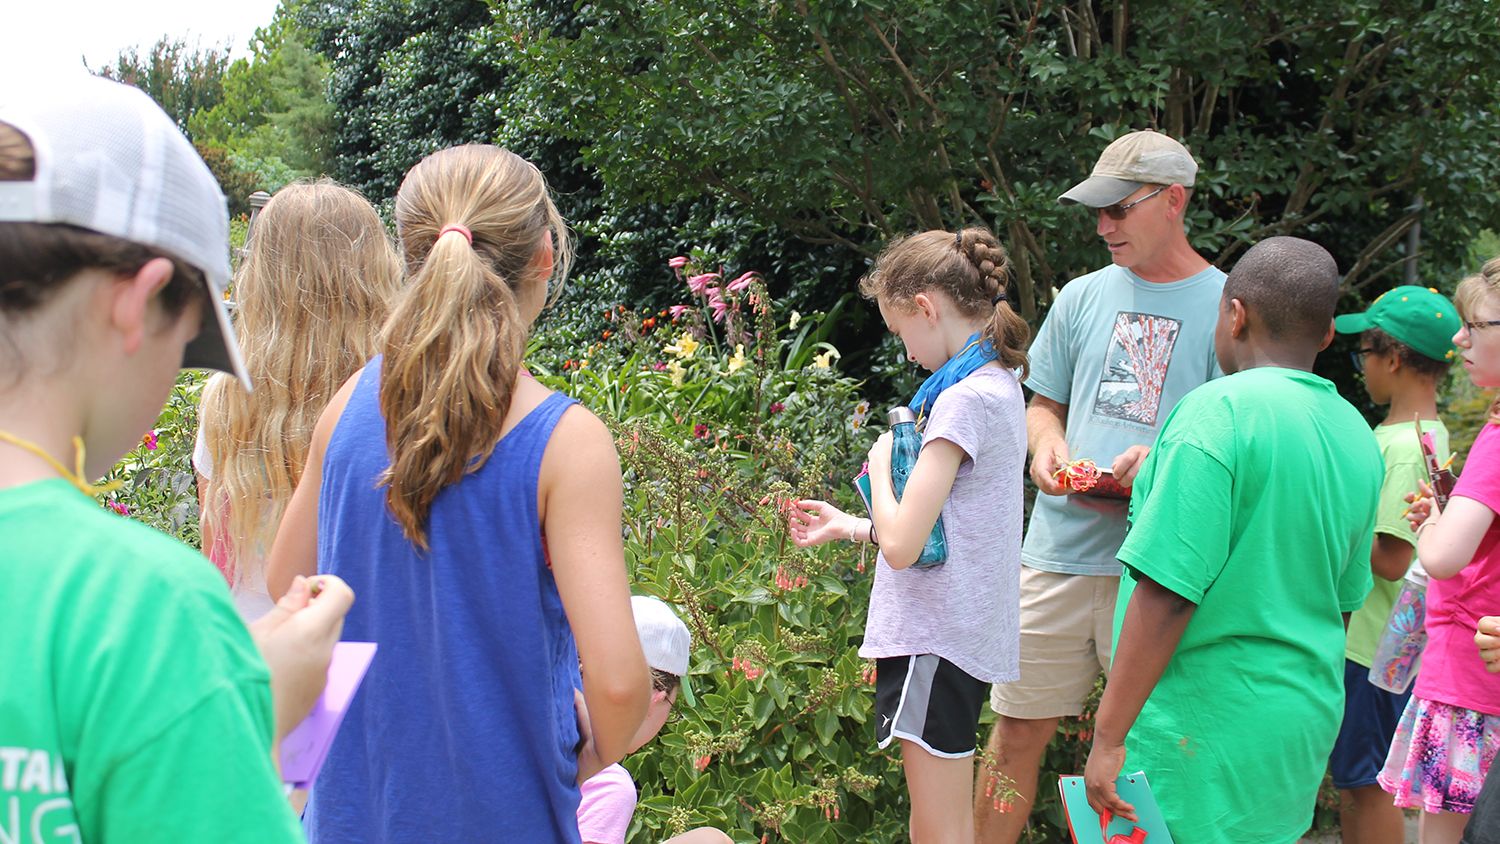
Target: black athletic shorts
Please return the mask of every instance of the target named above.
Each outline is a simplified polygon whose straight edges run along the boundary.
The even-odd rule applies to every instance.
[[[935,756],[957,758],[973,755],[976,749],[976,736],[981,708],[987,697],[989,684],[974,678],[947,660],[931,654],[877,659],[876,700],[876,735],[879,748],[885,748],[896,738],[914,742]]]

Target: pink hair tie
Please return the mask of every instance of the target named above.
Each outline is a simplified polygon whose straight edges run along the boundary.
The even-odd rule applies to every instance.
[[[441,229],[439,235],[439,239],[451,231],[455,231],[463,235],[468,243],[472,246],[473,242],[473,235],[469,228],[465,226],[457,224],[450,224]]]

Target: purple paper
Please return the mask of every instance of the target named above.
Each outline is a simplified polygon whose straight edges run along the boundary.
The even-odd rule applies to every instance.
[[[283,782],[295,788],[310,788],[322,766],[340,725],[377,649],[376,642],[337,642],[333,649],[325,689],[314,705],[310,713],[280,744],[280,769]]]

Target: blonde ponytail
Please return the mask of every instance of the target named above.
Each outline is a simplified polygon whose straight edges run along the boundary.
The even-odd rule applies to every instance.
[[[411,280],[384,327],[380,400],[391,464],[382,477],[387,504],[408,539],[424,550],[428,547],[426,525],[433,501],[442,489],[483,466],[498,441],[519,373],[530,323],[520,308],[548,278],[539,260],[555,237],[557,276],[564,278],[572,261],[567,232],[537,168],[512,153],[494,146],[468,145],[432,153],[409,172],[396,198],[396,221]]]

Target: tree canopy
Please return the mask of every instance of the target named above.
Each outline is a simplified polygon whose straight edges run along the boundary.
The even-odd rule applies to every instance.
[[[1046,305],[1052,288],[1103,261],[1086,214],[1056,205],[1055,196],[1086,173],[1107,141],[1133,128],[1154,127],[1185,140],[1202,164],[1189,230],[1197,247],[1225,266],[1250,242],[1271,234],[1295,234],[1319,241],[1336,253],[1350,289],[1390,282],[1406,251],[1405,233],[1420,220],[1427,272],[1450,273],[1479,228],[1500,218],[1500,195],[1484,190],[1500,172],[1500,65],[1490,59],[1500,22],[1483,1],[1322,3],[1199,1],[1165,4],[876,0],[590,2],[563,28],[533,1],[511,0],[496,5],[502,63],[520,70],[508,98],[513,131],[545,132],[576,140],[607,191],[646,204],[714,194],[736,210],[814,244],[837,244],[866,255],[898,232],[981,221],[993,226],[1014,252],[1019,292],[1030,316]]]

